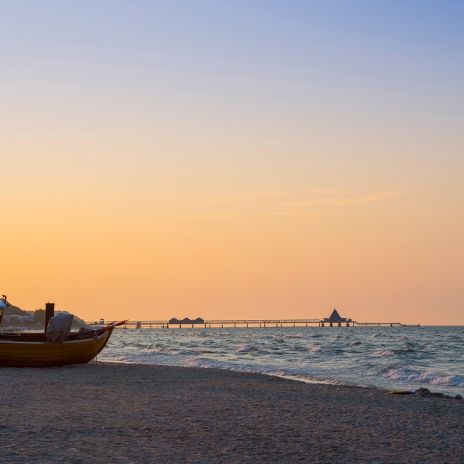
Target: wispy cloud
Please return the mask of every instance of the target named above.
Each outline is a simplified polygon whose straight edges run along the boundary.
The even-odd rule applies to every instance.
[[[394,200],[408,193],[406,190],[389,190],[365,192],[338,189],[306,190],[291,190],[259,191],[241,192],[213,200],[204,201],[188,206],[186,208],[220,216],[326,216],[346,214],[350,208],[365,205],[371,205],[388,201]]]

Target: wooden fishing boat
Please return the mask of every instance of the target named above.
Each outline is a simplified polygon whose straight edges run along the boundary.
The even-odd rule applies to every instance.
[[[35,333],[0,334],[0,366],[21,367],[43,367],[60,366],[69,364],[86,363],[95,358],[107,344],[113,331],[113,327],[101,332],[102,333],[95,332],[82,339],[77,338],[77,333],[71,334],[65,341],[58,343],[47,342],[44,334]]]
[[[44,367],[61,366],[70,364],[87,363],[93,359],[101,352],[108,342],[115,327],[124,322],[107,324],[107,326],[93,329],[82,329],[78,332],[71,332],[62,342],[51,342],[47,340],[46,332],[40,332],[0,333],[0,367],[6,366],[13,367]],[[53,311],[48,318],[53,315]]]

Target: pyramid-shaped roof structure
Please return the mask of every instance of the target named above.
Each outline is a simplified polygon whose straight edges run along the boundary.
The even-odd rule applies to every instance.
[[[335,310],[335,307],[332,313],[329,318],[328,318],[330,322],[343,322],[345,319],[341,317],[336,308]]]

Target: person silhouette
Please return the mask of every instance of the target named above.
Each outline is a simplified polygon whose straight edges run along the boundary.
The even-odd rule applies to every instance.
[[[0,301],[0,324],[2,323],[3,315],[5,308],[9,307],[10,305],[7,300],[7,296],[6,295],[2,295],[2,297]]]

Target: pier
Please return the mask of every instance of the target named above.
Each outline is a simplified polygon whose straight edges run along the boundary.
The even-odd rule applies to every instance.
[[[335,308],[330,317],[321,319],[233,319],[229,320],[223,319],[205,320],[201,318],[193,319],[185,318],[181,320],[174,318],[167,320],[129,320],[120,328],[133,329],[146,329],[161,328],[165,329],[174,328],[282,328],[305,327],[339,327],[374,326],[397,327],[406,325],[399,322],[358,322],[348,318],[342,318]],[[87,322],[88,325],[99,325],[109,322],[102,319],[99,321],[91,322]]]

